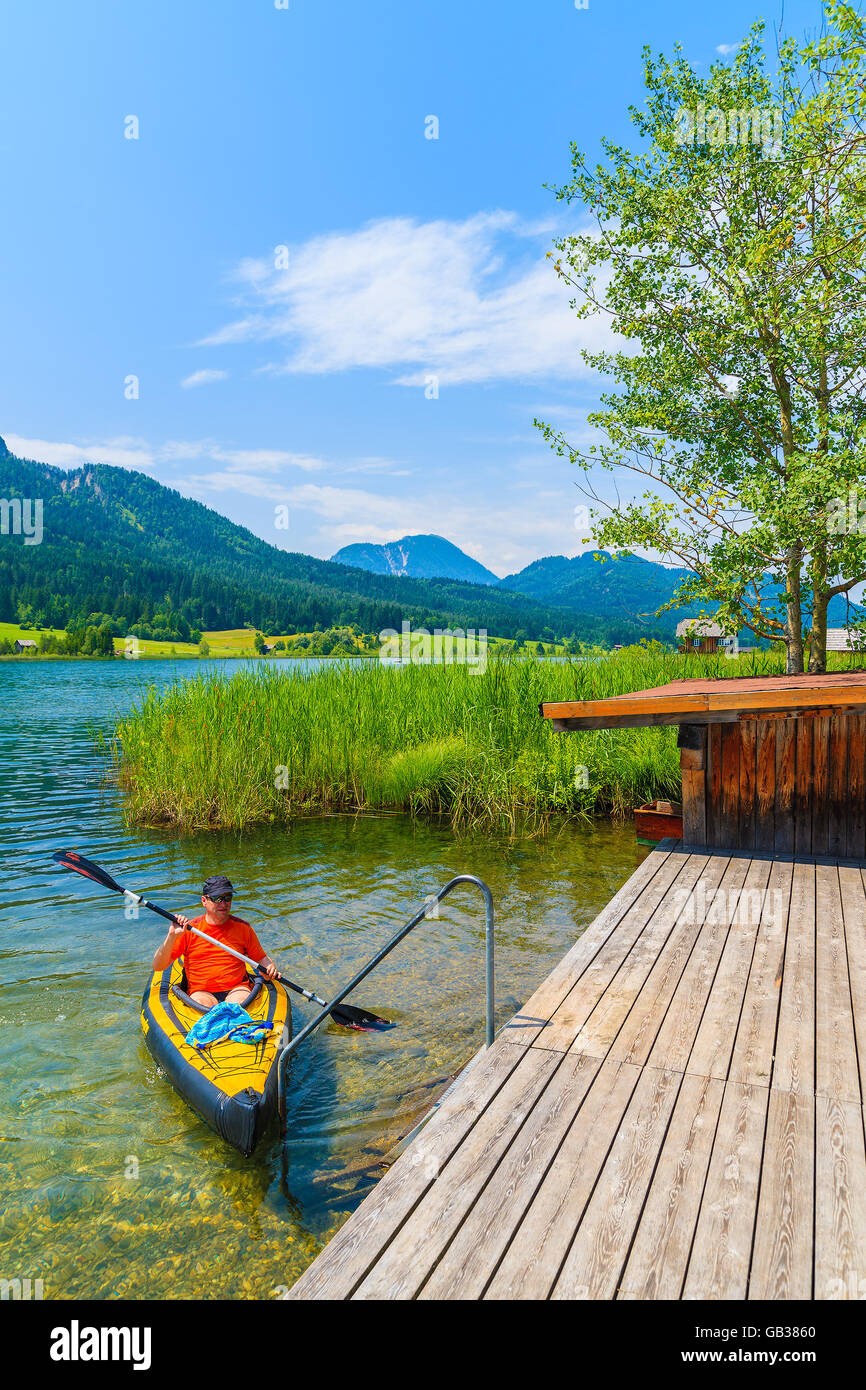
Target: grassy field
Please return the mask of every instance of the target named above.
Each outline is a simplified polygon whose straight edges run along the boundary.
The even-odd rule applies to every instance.
[[[256,657],[254,642],[256,633],[247,627],[239,629],[203,632],[203,636],[208,645],[210,656],[216,658]],[[162,643],[153,641],[141,640],[139,644],[140,654],[143,658],[175,656],[180,657],[199,657],[198,645],[186,643]],[[273,654],[274,659],[293,656],[308,658],[317,655],[298,646],[299,640],[304,637],[314,639],[316,633],[306,633],[280,636],[268,636],[265,640],[269,646],[281,642],[286,646],[286,651]],[[488,639],[488,649],[494,652],[506,644],[506,640],[492,637]],[[123,653],[125,640],[117,638],[114,642],[116,652]],[[548,644],[545,650],[549,654],[558,654],[562,649]],[[460,639],[456,639],[456,648],[459,653],[465,643]],[[368,648],[358,654],[371,653]],[[378,651],[378,646],[371,650]]]
[[[215,658],[232,658],[255,657],[255,631],[243,627],[238,629],[213,631],[202,633],[209,649],[208,656]],[[140,659],[171,658],[198,658],[201,654],[197,644],[180,642],[163,642],[138,639],[138,654]],[[0,640],[6,639],[13,644],[16,640],[29,639],[39,643],[48,634],[61,640],[66,633],[58,629],[23,628],[17,623],[0,622]],[[269,646],[281,642],[285,644],[286,650],[273,655],[272,659],[288,656],[308,658],[322,654],[310,652],[298,646],[299,639],[306,637],[313,639],[317,634],[308,633],[279,636],[270,636],[265,639]],[[490,637],[488,641],[488,650],[493,653],[507,645],[507,640]],[[124,637],[115,637],[113,641],[115,654],[123,655],[126,644]],[[548,655],[558,654],[564,649],[547,644],[545,651]],[[459,653],[464,643],[457,638],[456,647]],[[357,654],[371,654],[371,649],[367,648]],[[55,653],[50,659],[59,659]],[[22,659],[32,659],[31,655]]]
[[[466,667],[330,665],[312,677],[293,679],[265,664],[239,670],[230,681],[203,675],[147,695],[118,727],[112,750],[115,772],[126,794],[126,815],[131,822],[194,829],[209,827],[241,828],[325,810],[399,809],[415,815],[446,815],[456,827],[539,828],[555,816],[629,815],[636,805],[655,796],[679,797],[680,781],[675,727],[555,734],[537,712],[541,700],[600,697],[652,686],[690,675],[730,676],[783,670],[783,658],[772,653],[731,659],[643,653],[633,648],[596,663],[544,663],[527,659],[491,660],[484,675],[473,675]]]
[[[38,642],[42,636],[49,634],[55,637],[61,637],[65,635],[62,630],[52,629],[44,629],[40,631],[30,628],[22,628],[19,624],[8,622],[0,622],[0,640],[6,640],[14,643],[17,640],[34,640]]]

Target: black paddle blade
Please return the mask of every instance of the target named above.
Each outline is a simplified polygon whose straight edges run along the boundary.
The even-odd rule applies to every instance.
[[[333,1021],[345,1027],[363,1031],[372,1030],[377,1030],[381,1031],[395,1026],[392,1022],[363,1009],[343,1004],[338,1004],[330,1011]]]
[[[73,871],[113,891],[120,893],[125,891],[107,872],[91,861],[80,855],[75,850],[54,852],[52,859],[63,867]]]

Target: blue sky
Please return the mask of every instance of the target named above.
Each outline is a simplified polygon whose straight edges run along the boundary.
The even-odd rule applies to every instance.
[[[634,145],[627,107],[642,100],[641,47],[669,52],[678,40],[692,64],[707,66],[740,40],[756,15],[778,24],[782,9],[735,1],[723,7],[594,0],[579,11],[572,0],[436,0],[288,0],[148,0],[147,5],[95,0],[8,0],[0,12],[0,306],[0,432],[15,451],[67,467],[89,459],[141,469],[284,547],[326,557],[345,544],[427,531],[443,534],[501,575],[540,556],[580,550],[573,469],[548,449],[531,422],[539,414],[580,437],[601,385],[580,363],[579,347],[604,341],[603,324],[579,325],[544,252],[569,216],[542,185],[567,182],[572,139],[594,160],[602,135]],[[785,6],[786,31],[815,33],[821,8],[811,0]],[[424,138],[430,115],[438,118],[438,139]],[[138,377],[138,399],[127,399],[125,381]],[[277,528],[278,506],[288,507],[289,529]],[[138,120],[138,139],[125,138],[129,116]]]

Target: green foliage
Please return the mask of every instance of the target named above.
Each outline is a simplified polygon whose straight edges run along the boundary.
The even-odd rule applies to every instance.
[[[541,827],[555,815],[629,814],[635,805],[656,796],[678,797],[680,782],[675,728],[655,728],[556,735],[537,713],[541,700],[607,697],[689,676],[761,674],[782,669],[782,659],[765,654],[740,660],[679,655],[635,646],[601,661],[546,663],[521,658],[489,660],[486,673],[473,675],[465,665],[392,667],[349,662],[324,666],[314,677],[293,677],[262,662],[224,679],[220,674],[195,677],[161,691],[151,688],[117,729],[114,756],[129,821],[194,829],[281,822],[324,809],[398,808],[416,814],[445,815],[455,827]],[[578,771],[588,768],[588,787]]]
[[[860,505],[866,504],[866,416],[861,377],[866,345],[866,300],[864,119],[866,115],[866,24],[849,6],[831,5],[825,37],[800,49],[792,39],[782,43],[777,77],[766,75],[759,23],[731,62],[718,62],[700,76],[677,51],[672,61],[645,53],[646,109],[631,111],[642,145],[637,155],[606,140],[607,163],[590,170],[573,146],[573,178],[556,197],[586,205],[597,215],[598,229],[561,238],[556,270],[575,290],[579,316],[605,311],[630,348],[625,352],[583,354],[587,362],[610,376],[620,389],[602,396],[603,409],[588,418],[607,441],[584,450],[572,448],[558,429],[540,425],[554,449],[589,469],[630,470],[651,483],[639,498],[593,514],[595,540],[613,549],[650,548],[685,567],[674,602],[710,608],[727,633],[746,626],[763,639],[785,642],[789,670],[802,671],[804,643],[811,642],[811,669],[824,669],[828,602],[866,578],[866,528],[839,528],[837,499],[861,491]],[[744,111],[767,119],[756,142],[754,118],[744,131]]]

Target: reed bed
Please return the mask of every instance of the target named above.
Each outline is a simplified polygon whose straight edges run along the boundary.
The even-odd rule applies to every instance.
[[[304,814],[382,809],[447,818],[456,829],[538,830],[557,817],[629,816],[634,806],[657,796],[679,798],[680,780],[675,727],[555,734],[537,712],[540,701],[607,697],[689,676],[766,674],[783,669],[781,657],[767,652],[736,660],[631,650],[597,661],[542,662],[530,659],[497,659],[480,675],[461,665],[392,667],[341,662],[307,673],[257,664],[231,674],[199,675],[160,691],[150,687],[116,729],[111,749],[114,773],[125,793],[125,813],[130,823],[171,826],[190,831],[211,827],[238,829],[265,823],[286,823]]]

